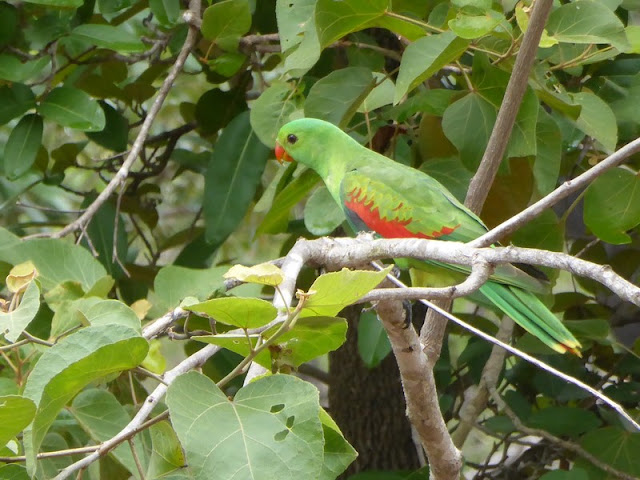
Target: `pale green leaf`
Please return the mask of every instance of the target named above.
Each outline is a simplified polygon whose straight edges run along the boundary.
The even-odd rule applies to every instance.
[[[574,102],[582,107],[580,114],[576,121],[576,125],[586,134],[591,136],[599,142],[609,151],[614,151],[617,143],[617,125],[615,116],[608,104],[594,94],[589,92],[582,92],[573,95]]]
[[[257,328],[265,325],[275,319],[278,311],[270,302],[257,298],[223,297],[225,298],[217,298],[187,307],[186,309],[197,314],[203,314],[212,318],[219,322],[229,325],[246,329]]]
[[[221,48],[229,50],[236,48],[240,37],[246,33],[251,27],[251,14],[248,0],[223,0],[208,7],[204,12],[202,22],[201,30],[204,37],[218,44]]]
[[[273,286],[279,285],[284,279],[284,274],[280,268],[271,263],[268,262],[248,267],[241,265],[235,265],[222,276],[227,279],[232,278],[245,282]]]
[[[36,411],[36,407],[33,401],[27,398],[17,395],[8,395],[4,396],[0,396],[0,448],[4,447],[8,441],[20,433],[34,418]]]
[[[175,265],[168,265],[161,268],[154,280],[154,286],[155,296],[161,308],[168,310],[174,308],[186,297],[191,296],[203,300],[210,296],[216,289],[220,288],[224,285],[222,275],[227,271],[227,267],[215,267],[208,269],[193,269]]]
[[[333,272],[322,275],[316,279],[308,291],[310,295],[301,312],[301,316],[334,316],[341,310],[356,301],[378,285],[388,274],[392,267],[390,266],[379,272],[343,269],[338,272]]]
[[[305,226],[310,233],[318,236],[327,235],[332,232],[345,221],[345,216],[342,210],[330,194],[326,187],[322,186],[315,190],[305,204],[304,213],[304,222]]]
[[[330,0],[318,0],[316,4],[315,13],[315,20],[321,44],[323,48],[331,44],[347,34],[353,32],[366,28],[372,24],[375,20],[383,16],[385,12],[390,6],[390,0],[351,0],[347,2]]]
[[[294,75],[302,75],[314,65],[320,56],[321,49],[315,22],[315,10],[316,0],[298,0],[294,2],[290,0],[276,0],[276,15],[282,50],[285,55],[284,69]]]
[[[250,120],[252,128],[262,143],[271,148],[275,146],[276,137],[279,130],[283,125],[293,119],[293,115],[298,111],[295,90],[289,83],[281,82],[274,82],[253,102],[250,114]]]
[[[120,325],[109,324],[85,328],[64,338],[46,351],[39,360],[27,380],[23,395],[34,401],[38,408],[33,424],[25,431],[24,438],[25,451],[27,458],[27,467],[31,473],[35,470],[35,457],[48,430],[61,408],[90,382],[109,374],[133,368],[143,362],[148,350],[148,342],[133,329]]]
[[[317,389],[312,385],[293,376],[277,375],[260,379],[240,389],[232,401],[208,378],[192,371],[177,378],[170,386],[167,393],[167,401],[172,423],[186,453],[187,460],[196,480],[209,480],[214,470],[218,480],[229,480],[241,478],[296,480],[303,478],[317,478],[322,468],[323,458],[323,445],[322,426],[319,419],[319,402]]]
[[[35,317],[40,307],[40,292],[37,282],[32,281],[27,288],[18,307],[10,312],[6,312],[0,311],[0,335],[4,335],[5,339],[10,342],[15,342]]]

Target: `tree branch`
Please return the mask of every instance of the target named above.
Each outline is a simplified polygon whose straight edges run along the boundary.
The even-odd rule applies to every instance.
[[[51,236],[55,238],[61,238],[87,225],[99,209],[109,198],[121,184],[125,182],[129,174],[129,170],[142,150],[151,128],[176,78],[195,44],[200,30],[191,24],[185,41],[173,66],[163,83],[144,121],[129,153],[119,170],[105,188],[79,218]],[[183,15],[188,24],[190,19],[200,18],[200,0],[190,0],[189,9]]]
[[[640,151],[640,138],[629,143],[593,167],[577,177],[564,183],[548,195],[513,217],[492,229],[485,234],[471,242],[468,243],[475,247],[481,247],[493,244],[535,218],[543,212],[573,193],[587,186],[606,171],[620,164],[632,155]]]

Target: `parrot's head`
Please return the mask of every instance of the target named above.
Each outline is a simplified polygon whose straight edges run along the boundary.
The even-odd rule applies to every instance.
[[[275,151],[276,157],[280,163],[286,162],[297,161],[317,170],[320,166],[319,162],[326,161],[331,151],[341,139],[345,137],[350,138],[336,126],[323,120],[308,118],[303,118],[286,123],[280,130],[277,136]]]

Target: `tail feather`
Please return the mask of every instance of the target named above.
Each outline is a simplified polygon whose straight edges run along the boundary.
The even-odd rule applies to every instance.
[[[535,336],[548,346],[558,352],[563,353],[569,351],[580,356],[579,350],[580,344],[555,315],[532,293],[518,288],[492,282],[488,282],[479,290],[493,303],[527,331]]]

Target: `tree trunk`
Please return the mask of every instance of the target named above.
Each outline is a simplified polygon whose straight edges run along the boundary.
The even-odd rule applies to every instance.
[[[336,351],[330,354],[330,368],[329,401],[331,415],[341,429],[345,437],[360,454],[341,479],[358,472],[372,470],[405,470],[418,469],[420,465],[409,422],[406,416],[406,408],[397,365],[392,354],[388,355],[377,368],[370,369],[365,366],[357,352],[357,324],[360,308],[350,307],[341,312],[340,316],[346,318],[349,324],[346,342]]]

